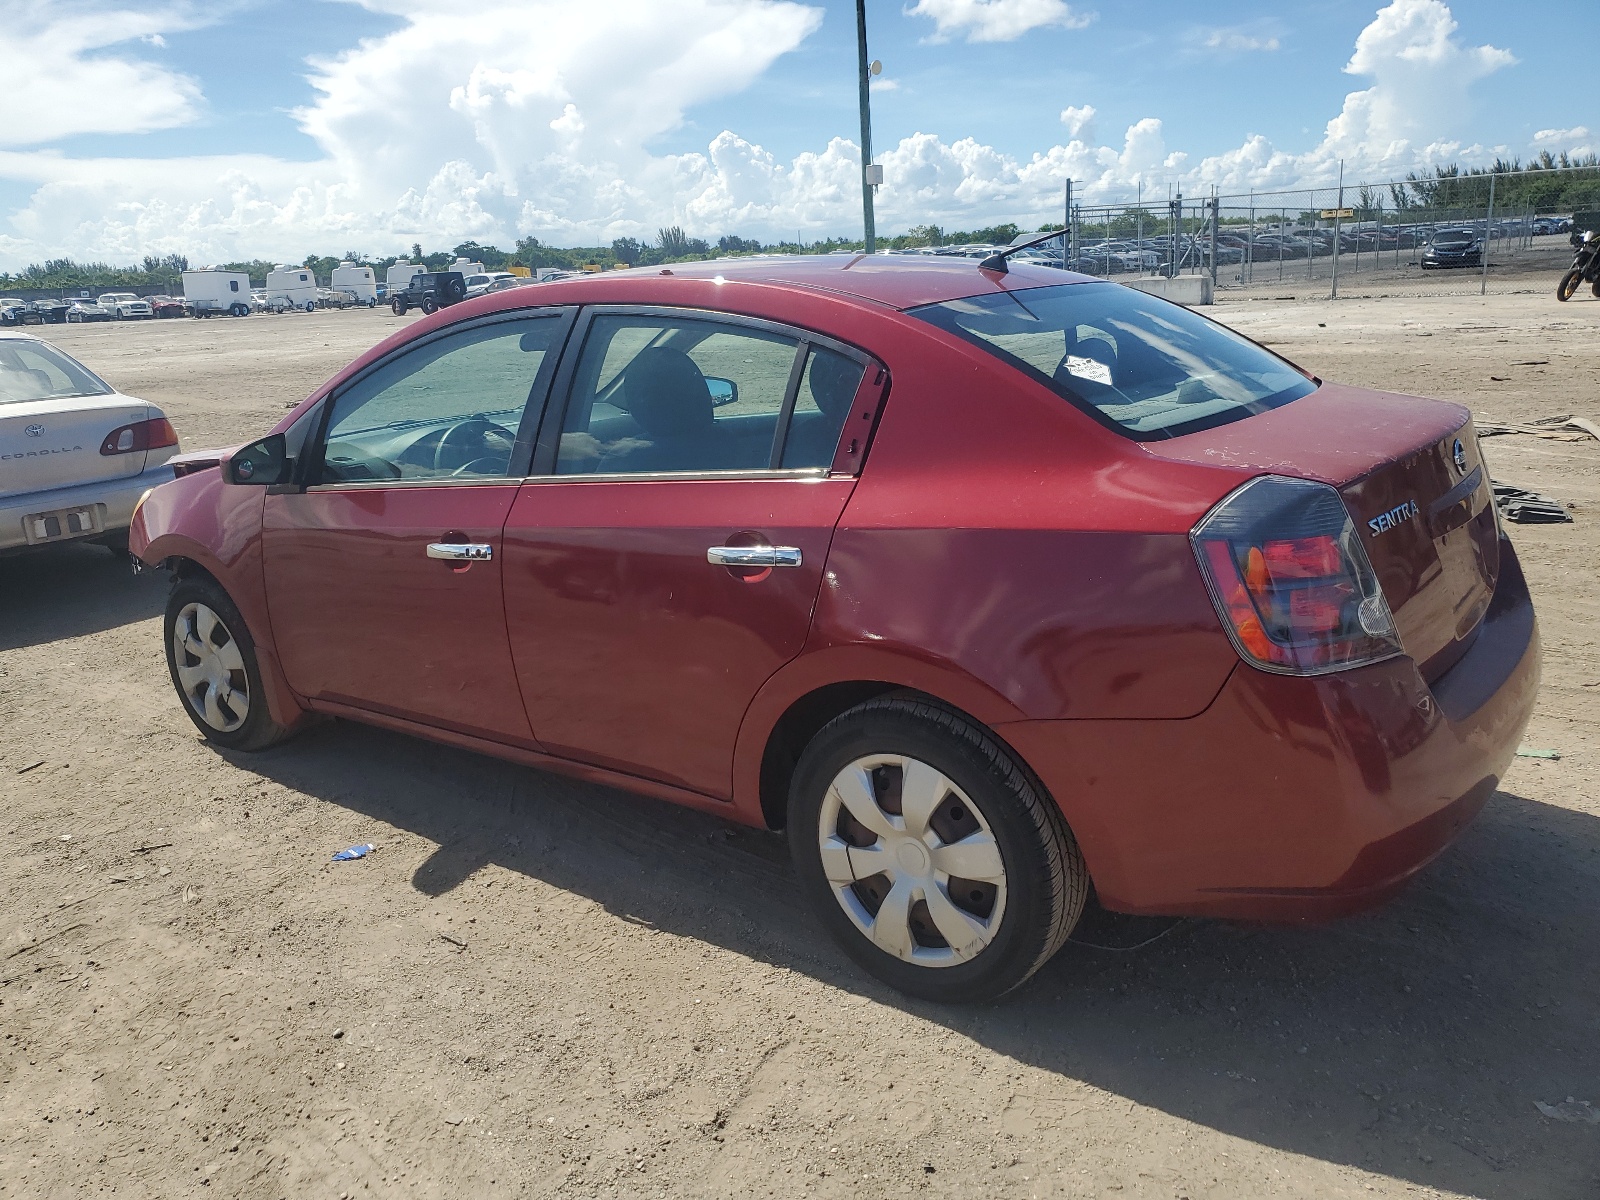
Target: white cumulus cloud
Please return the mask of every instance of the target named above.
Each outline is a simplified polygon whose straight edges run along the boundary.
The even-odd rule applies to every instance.
[[[200,88],[191,78],[135,55],[135,44],[164,47],[163,33],[197,27],[205,19],[185,5],[145,9],[80,0],[9,4],[0,23],[0,61],[5,67],[0,93],[0,146],[45,145],[79,133],[128,134],[183,126],[198,118],[202,100]]]
[[[1097,110],[1088,104],[1082,106],[1068,106],[1061,111],[1060,118],[1070,138],[1087,137],[1092,136],[1092,123]]]
[[[1072,29],[1084,28],[1096,18],[1094,13],[1078,12],[1062,0],[917,0],[916,4],[906,10],[909,15],[931,18],[935,23],[934,37],[941,40],[960,35],[970,42],[994,42],[1011,41],[1035,29],[1053,26]]]
[[[504,246],[529,233],[554,244],[596,244],[678,223],[697,236],[818,237],[859,227],[860,152],[853,140],[837,136],[797,155],[779,157],[739,129],[722,130],[699,152],[665,154],[653,148],[699,104],[743,91],[820,26],[819,8],[785,0],[619,0],[584,7],[569,0],[483,0],[464,11],[455,0],[358,0],[399,19],[398,28],[311,65],[312,100],[294,115],[320,152],[304,163],[257,155],[174,158],[78,158],[45,140],[19,142],[13,121],[0,122],[0,177],[31,191],[21,209],[0,216],[0,270],[63,255],[125,263],[145,254],[179,252],[200,263],[262,256],[297,261],[309,252],[395,252],[419,240],[432,249],[471,238]],[[1143,117],[1102,142],[1089,103],[1061,110],[1066,142],[1017,156],[953,131],[921,130],[878,147],[886,182],[877,195],[880,227],[889,230],[930,222],[961,228],[1012,220],[1031,225],[1059,214],[1065,180],[1083,203],[1118,202],[1178,186],[1191,195],[1214,186],[1226,193],[1331,183],[1342,158],[1348,179],[1378,179],[1477,152],[1468,144],[1472,83],[1515,62],[1507,51],[1462,40],[1449,10],[1437,0],[1392,0],[1360,34],[1344,70],[1363,78],[1314,147],[1287,149],[1253,134],[1225,153],[1201,159],[1170,145],[1160,117]],[[93,54],[77,22],[87,8],[67,3],[49,61],[148,67],[122,43],[175,25],[185,14],[163,9],[169,23],[128,21]],[[1061,18],[1066,5],[922,0],[918,15],[947,17],[946,29],[976,37],[999,9],[1007,20]],[[204,99],[180,76],[165,76],[136,129],[192,119]],[[1536,133],[1540,148],[1575,147],[1591,135],[1582,126]],[[47,38],[46,18],[30,18],[1,36]]]

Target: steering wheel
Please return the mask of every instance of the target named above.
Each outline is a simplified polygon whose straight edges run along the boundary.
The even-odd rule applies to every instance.
[[[484,463],[492,463],[504,468],[515,442],[515,433],[481,415],[475,415],[447,427],[435,447],[434,470],[440,472],[448,471],[456,475],[467,473],[468,468]],[[505,444],[504,457],[491,453],[496,449],[490,439],[501,439]],[[452,470],[447,460],[465,455],[467,460]]]

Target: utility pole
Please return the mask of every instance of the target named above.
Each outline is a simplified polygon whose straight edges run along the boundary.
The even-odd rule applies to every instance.
[[[870,105],[870,70],[867,45],[865,0],[856,0],[857,15],[859,90],[864,228],[864,245],[866,254],[875,253],[874,185],[881,179],[881,169],[872,164]]]

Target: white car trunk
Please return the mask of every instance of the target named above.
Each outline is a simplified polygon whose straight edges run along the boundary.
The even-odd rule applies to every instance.
[[[147,451],[101,455],[102,442],[113,429],[149,418],[154,411],[145,404],[116,394],[0,404],[0,496],[10,496],[102,480],[136,476],[146,467]]]

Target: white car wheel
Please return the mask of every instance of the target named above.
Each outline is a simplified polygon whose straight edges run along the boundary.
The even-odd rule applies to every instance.
[[[231,733],[241,728],[249,717],[251,698],[248,674],[237,640],[219,615],[204,603],[190,602],[179,611],[172,630],[174,668],[181,693],[194,716],[217,733]]]

